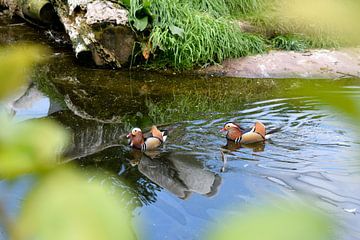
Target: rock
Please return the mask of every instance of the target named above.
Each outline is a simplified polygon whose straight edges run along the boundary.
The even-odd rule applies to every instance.
[[[121,25],[125,26],[128,22],[128,11],[119,7],[119,6],[111,2],[99,1],[95,1],[88,4],[86,10],[87,10],[85,16],[87,25],[99,24],[108,23],[112,23],[116,25]]]
[[[96,65],[104,66],[110,66],[118,68],[127,62],[132,52],[128,49],[132,49],[135,39],[135,35],[130,28],[128,24],[128,11],[118,4],[109,1],[89,0],[70,0],[66,2],[59,0],[52,0],[56,10],[73,44],[73,48],[75,52],[76,56],[87,56],[91,54]]]
[[[302,52],[286,51],[270,51],[269,53],[235,59],[229,59],[224,61],[222,65],[212,66],[200,71],[209,74],[222,75],[232,77],[255,78],[333,78],[356,77],[360,77],[360,48],[348,48],[350,49],[328,50],[321,49],[315,50],[310,50],[306,53]]]

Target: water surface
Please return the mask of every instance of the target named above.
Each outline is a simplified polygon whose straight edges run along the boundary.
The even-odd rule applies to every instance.
[[[140,72],[117,71],[106,69],[93,69],[77,64],[69,51],[52,45],[54,53],[48,63],[36,69],[32,77],[32,83],[5,104],[18,121],[27,121],[34,118],[51,118],[72,131],[72,142],[66,154],[68,161],[74,163],[92,179],[93,169],[99,172],[111,172],[112,176],[101,180],[110,182],[115,189],[126,188],[132,195],[131,201],[134,223],[139,239],[200,239],[213,225],[222,222],[222,216],[238,214],[249,205],[261,206],[271,198],[289,199],[308,197],[316,208],[338,220],[337,229],[339,239],[360,239],[360,219],[358,213],[348,212],[353,209],[360,210],[359,164],[357,156],[359,148],[358,137],[342,115],[331,111],[311,98],[289,97],[289,92],[294,91],[308,80],[272,79],[245,79],[219,78]],[[265,143],[248,146],[236,145],[226,140],[219,130],[226,121],[234,121],[249,128],[256,120],[260,120],[269,128],[282,128]],[[168,140],[160,151],[144,154],[130,149],[124,136],[133,125],[147,129],[154,123],[171,131]],[[14,215],[17,211],[25,192],[31,185],[31,179],[25,178],[11,184],[5,181],[0,181],[0,193],[6,203],[7,210]],[[360,80],[348,79],[333,82],[343,88],[345,93],[360,97]],[[24,30],[14,30],[13,26],[6,28],[8,36],[17,31],[29,33],[30,42],[42,36],[42,32],[34,32],[25,25],[19,25]]]

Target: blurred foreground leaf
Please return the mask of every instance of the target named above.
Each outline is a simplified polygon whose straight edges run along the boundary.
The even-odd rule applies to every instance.
[[[359,13],[360,9],[360,1],[356,0],[315,0],[317,1],[309,0],[284,0],[278,5],[279,7],[278,11],[281,16],[291,16],[288,20],[287,24],[291,27],[294,23],[305,28],[309,26],[316,26],[317,29],[326,29],[333,34],[344,39],[347,42],[357,45],[359,44],[360,36],[360,28],[358,24],[360,17]]]
[[[359,123],[360,119],[360,103],[358,98],[354,95],[348,92],[349,89],[336,85],[332,84],[327,84],[306,84],[295,93],[292,93],[297,96],[310,96],[314,97],[320,101],[334,109],[336,111],[343,114],[355,123]]]
[[[54,123],[50,121],[40,120],[17,123],[12,122],[8,117],[0,116],[0,124],[1,128],[0,135],[0,177],[5,178],[13,178],[23,174],[41,172],[48,170],[57,165],[56,161],[59,157],[60,153],[64,150],[67,140],[67,135],[64,130]]]
[[[332,239],[331,225],[328,219],[321,215],[310,210],[307,207],[283,205],[279,202],[278,204],[281,204],[281,208],[270,207],[266,208],[266,206],[260,209],[253,209],[239,217],[227,221],[208,238],[211,240],[216,240],[220,239],[225,240],[235,240],[239,239],[244,240],[322,240],[328,240]]]
[[[25,200],[20,216],[17,222],[17,227],[14,232],[13,239],[22,239],[81,240],[97,240],[101,239],[112,240],[129,240],[135,238],[131,228],[130,214],[118,203],[119,196],[115,195],[111,195],[106,191],[107,187],[97,182],[88,182],[86,178],[79,173],[69,169],[56,171],[42,179]]]
[[[23,45],[17,45],[19,46],[12,47],[0,48],[0,99],[1,99],[15,92],[20,87],[24,84],[31,68],[33,66],[43,60],[43,55],[47,52],[42,48],[37,46]]]

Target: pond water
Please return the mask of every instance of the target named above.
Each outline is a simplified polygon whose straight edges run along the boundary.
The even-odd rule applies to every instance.
[[[37,68],[32,77],[32,83],[5,105],[18,121],[25,121],[35,118],[51,118],[72,131],[72,142],[66,154],[68,161],[74,163],[92,179],[93,169],[99,172],[111,172],[112,176],[102,180],[110,183],[115,188],[126,188],[132,195],[134,227],[139,239],[198,239],[204,236],[213,225],[221,222],[224,216],[241,214],[241,210],[251,205],[262,207],[267,200],[274,198],[287,199],[309,198],[314,206],[337,220],[338,239],[360,239],[360,170],[360,162],[357,157],[360,148],[357,134],[340,114],[333,112],[313,99],[306,97],[289,97],[289,92],[293,92],[308,80],[284,79],[239,79],[191,76],[163,73],[115,71],[106,69],[94,69],[76,64],[70,51],[58,46],[51,46],[54,52],[48,63]],[[263,144],[243,146],[228,143],[219,130],[225,122],[234,121],[249,128],[256,120],[261,120],[269,129],[282,128]],[[147,129],[154,123],[169,131],[169,137],[164,147],[155,152],[143,154],[130,149],[124,136],[132,125]],[[10,214],[15,214],[27,189],[31,187],[31,179],[25,177],[14,183],[0,181],[0,193]],[[35,41],[46,36],[43,32],[38,32],[26,25],[1,26],[7,35],[1,39],[1,44],[10,44],[5,40],[14,35],[10,43],[20,40]],[[355,79],[333,81],[343,87],[344,93],[360,97],[360,81]],[[42,44],[52,45],[45,39]],[[319,84],[328,80],[313,81]]]

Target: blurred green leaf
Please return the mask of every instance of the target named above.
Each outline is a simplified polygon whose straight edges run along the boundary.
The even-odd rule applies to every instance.
[[[282,209],[273,207],[265,206],[259,209],[254,209],[242,214],[242,216],[224,222],[221,227],[211,234],[209,238],[211,240],[216,240],[220,239],[225,240],[238,240],[236,239],[246,240],[326,240],[332,239],[331,225],[328,219],[318,213],[314,212],[307,208],[302,206],[290,206],[283,202],[276,202]]]
[[[34,46],[26,45],[19,45],[19,46],[0,48],[0,99],[5,97],[15,92],[19,87],[23,85],[30,70],[33,65],[43,60],[43,55],[45,54],[45,50],[43,48]]]
[[[184,35],[184,29],[178,27],[174,25],[170,25],[169,28],[171,32],[173,35],[177,35],[181,37],[185,36]]]
[[[342,113],[355,123],[358,123],[360,120],[360,105],[359,101],[355,96],[350,93],[346,93],[347,89],[343,87],[337,85],[325,83],[323,84],[306,84],[295,93],[296,96],[311,96],[316,98],[323,103],[328,105],[338,112]]]
[[[148,20],[148,16],[146,16],[140,19],[136,18],[135,18],[134,22],[134,26],[137,30],[141,31],[145,30],[146,26],[147,28]]]
[[[36,120],[28,122],[16,123],[12,122],[9,118],[2,116],[0,119],[0,124],[3,128],[0,132],[0,177],[7,178],[13,178],[23,174],[34,172],[40,172],[48,170],[57,165],[56,161],[59,157],[60,153],[64,150],[68,137],[65,131],[53,122],[46,120]]]
[[[107,186],[96,182],[89,182],[77,172],[68,169],[56,171],[41,180],[38,184],[25,200],[20,216],[17,222],[17,228],[14,232],[13,239],[20,239],[83,240],[97,240],[101,239],[112,240],[125,240],[136,239],[131,229],[130,214],[119,204],[118,200],[120,196],[110,194],[107,190]]]

